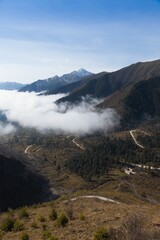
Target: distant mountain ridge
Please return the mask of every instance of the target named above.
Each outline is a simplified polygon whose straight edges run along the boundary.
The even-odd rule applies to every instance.
[[[3,90],[18,90],[25,86],[25,84],[23,84],[15,82],[0,82],[0,89]]]
[[[61,76],[60,77],[56,75],[57,76],[52,77],[47,79],[41,80],[36,81],[23,87],[18,91],[23,92],[29,91],[28,92],[34,91],[35,92],[48,91],[52,91],[59,87],[78,81],[82,78],[87,76],[92,75],[92,73],[87,71],[88,70],[82,69],[77,70],[79,71],[74,71],[68,74],[65,74]]]

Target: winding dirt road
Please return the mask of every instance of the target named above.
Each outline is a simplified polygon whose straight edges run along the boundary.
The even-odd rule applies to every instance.
[[[34,145],[30,145],[25,149],[24,153],[27,154],[28,154],[28,150]]]
[[[76,142],[76,138],[75,137],[72,141],[74,144],[82,150],[85,150],[85,148],[81,146],[81,145]]]
[[[135,138],[133,133],[137,131],[136,130],[132,130],[131,129],[130,134],[134,141],[137,146],[139,146],[139,147],[144,149],[145,147],[143,145],[139,144]]]

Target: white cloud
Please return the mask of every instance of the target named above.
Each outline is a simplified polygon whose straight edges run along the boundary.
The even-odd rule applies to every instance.
[[[9,123],[5,124],[1,122],[0,123],[0,136],[6,135],[12,133],[16,130],[14,126],[13,125]]]
[[[87,103],[85,99],[78,105],[69,105],[65,103],[59,105],[59,106],[55,104],[55,101],[64,95],[38,96],[34,93],[25,93],[13,91],[5,91],[1,90],[0,93],[0,110],[5,113],[8,121],[13,122],[18,122],[21,126],[26,127],[33,127],[41,131],[45,131],[50,130],[67,133],[74,134],[82,134],[91,133],[97,131],[111,130],[118,124],[119,118],[114,110],[109,109],[102,111],[96,111],[92,104],[98,103],[98,101],[94,99],[91,104]]]

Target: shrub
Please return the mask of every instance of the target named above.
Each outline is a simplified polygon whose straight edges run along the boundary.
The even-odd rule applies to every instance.
[[[52,231],[47,230],[43,232],[43,236],[42,236],[44,240],[58,240],[58,238],[57,237],[52,235],[51,232]]]
[[[53,207],[49,216],[50,220],[54,221],[55,220],[57,219],[57,213],[55,209]]]
[[[8,215],[11,217],[15,216],[14,215],[14,210],[11,208],[9,208],[8,211]]]
[[[3,232],[1,230],[0,232],[0,240],[2,240],[3,236]]]
[[[105,240],[109,239],[109,235],[107,229],[103,228],[101,228],[98,230],[97,231],[94,236],[94,240]]]
[[[68,219],[66,215],[65,214],[61,214],[58,218],[57,220],[57,224],[59,227],[63,226],[61,227],[65,227],[68,222]]]
[[[29,235],[27,233],[23,233],[20,238],[20,240],[29,240]]]
[[[41,222],[45,222],[46,220],[43,216],[39,216],[39,221]]]
[[[46,224],[42,224],[42,229],[45,230],[47,229],[47,225]]]
[[[13,231],[12,230],[14,226],[15,220],[15,219],[11,217],[8,217],[4,219],[1,224],[1,230],[5,232]]]
[[[38,228],[38,225],[34,220],[31,225],[31,227],[35,229]]]
[[[80,213],[79,218],[82,222],[83,221],[85,220],[85,215],[84,217],[83,213]]]
[[[44,231],[43,232],[42,238],[45,240],[48,240],[51,236],[51,231],[50,230],[46,230]]]
[[[139,213],[134,213],[132,214],[124,221],[120,230],[125,234],[128,238],[132,239],[132,236],[134,236],[133,239],[136,238],[134,239],[143,239],[143,237],[141,238],[141,236],[145,222],[145,217]]]
[[[23,229],[23,223],[18,220],[17,219],[14,223],[13,228],[13,230],[17,232],[18,231],[24,230]]]
[[[111,240],[121,240],[119,239],[128,240],[137,240],[141,239],[150,240],[155,240],[159,239],[160,234],[160,230],[158,228],[154,227],[149,228],[147,227],[148,223],[147,219],[142,214],[138,213],[133,213],[125,220],[119,228],[115,229],[111,228],[109,231],[109,235]],[[147,225],[145,224],[147,223]]]
[[[51,236],[48,240],[57,240],[59,239],[55,236]]]
[[[66,211],[67,215],[70,220],[74,220],[75,218],[74,219],[73,208],[71,204],[66,208]]]
[[[29,213],[27,212],[25,208],[21,208],[23,209],[20,209],[19,214],[18,214],[20,219],[24,218],[28,218],[29,217]]]

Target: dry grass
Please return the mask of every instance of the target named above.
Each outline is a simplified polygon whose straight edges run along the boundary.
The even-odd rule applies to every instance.
[[[44,224],[45,226],[45,231],[50,231],[52,235],[57,236],[61,240],[63,239],[68,240],[75,240],[75,235],[77,240],[92,240],[95,233],[98,228],[104,227],[108,229],[120,229],[123,225],[127,217],[130,217],[132,221],[132,216],[136,213],[145,216],[146,220],[144,224],[143,228],[148,225],[150,226],[150,231],[153,232],[157,230],[160,222],[160,206],[145,204],[139,205],[117,204],[104,202],[100,200],[88,199],[80,199],[73,202],[67,202],[61,201],[53,204],[59,216],[63,213],[68,214],[68,209],[72,208],[72,214],[74,217],[70,219],[67,225],[63,228],[57,226],[57,222],[50,220],[49,216],[52,208],[48,203],[46,206],[40,206],[36,208],[28,208],[29,218],[21,220],[24,225],[24,231],[29,235],[31,240],[41,240],[44,232]],[[3,239],[6,240],[18,240],[22,233],[20,232],[10,232],[4,234]],[[6,214],[1,214],[0,221],[2,221],[6,216]],[[18,211],[14,211],[14,217],[18,219]],[[82,212],[84,216],[83,221],[81,220],[80,215]],[[45,222],[39,220],[43,217],[45,220]],[[33,228],[33,226],[36,222],[36,228]]]

